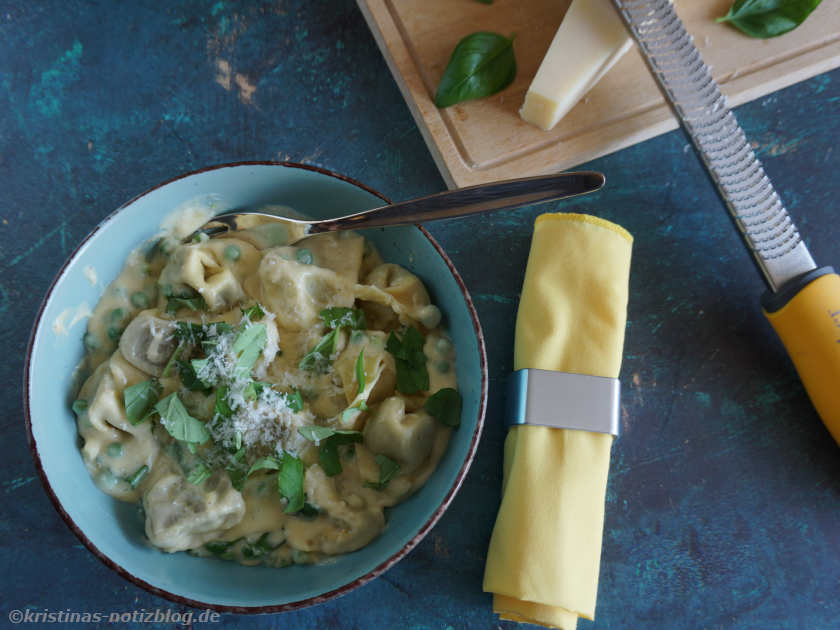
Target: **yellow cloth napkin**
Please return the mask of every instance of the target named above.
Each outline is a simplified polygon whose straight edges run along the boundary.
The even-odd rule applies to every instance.
[[[484,591],[494,593],[494,611],[504,619],[574,630],[578,616],[594,619],[601,552],[605,493],[613,437],[607,434],[536,426],[518,426],[510,429],[504,446],[504,476],[501,505],[490,543],[483,585]],[[516,324],[514,369],[533,368],[617,378],[620,368],[626,319],[632,236],[620,226],[588,215],[570,214],[545,214],[537,217]]]

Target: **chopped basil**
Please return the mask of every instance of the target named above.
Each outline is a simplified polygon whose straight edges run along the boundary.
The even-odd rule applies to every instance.
[[[195,359],[190,362],[179,360],[175,361],[180,379],[183,385],[187,390],[194,391],[200,391],[206,393],[210,391],[211,387],[199,379],[197,375],[198,369],[202,366],[202,362],[206,363],[208,359],[196,360]]]
[[[322,319],[327,326],[332,329],[341,327],[345,327],[356,330],[363,330],[367,328],[366,318],[364,312],[359,309],[344,307],[332,307],[321,310],[319,314]]]
[[[327,427],[310,425],[299,428],[299,433],[311,441],[319,444],[319,460],[323,469],[328,476],[333,476],[341,473],[342,469],[338,455],[338,446],[362,441],[362,435],[359,431],[347,430],[338,430]]]
[[[247,478],[247,470],[244,466],[237,464],[231,464],[226,469],[232,485],[236,490],[241,492]]]
[[[260,304],[258,303],[246,309],[241,309],[243,316],[247,317],[250,321],[254,321],[262,319],[265,317],[265,313]]]
[[[178,339],[193,344],[198,344],[204,337],[204,329],[202,325],[183,321],[176,321],[174,335]]]
[[[235,541],[212,541],[204,544],[204,548],[211,553],[215,555],[219,555],[223,554],[233,545]]]
[[[423,349],[425,340],[421,332],[413,327],[408,327],[401,340],[393,331],[389,334],[386,344],[386,350],[395,357],[397,376],[396,389],[402,393],[412,394],[429,389],[429,376],[426,364],[426,359]]]
[[[233,412],[227,400],[227,395],[229,390],[227,386],[217,388],[214,409],[214,415],[217,415],[225,419],[228,419],[232,417]]]
[[[148,473],[149,469],[147,465],[143,465],[143,466],[130,476],[126,480],[132,488],[136,488],[141,483],[143,479],[146,475]]]
[[[356,396],[361,395],[364,390],[366,383],[366,378],[364,366],[364,349],[362,349],[355,364],[355,374],[358,385]]]
[[[281,495],[287,499],[287,504],[284,510],[285,513],[290,514],[297,512],[303,508],[305,502],[305,498],[303,489],[304,471],[303,462],[298,458],[288,453],[283,452],[280,471],[278,475],[278,490]]]
[[[497,93],[512,83],[516,75],[516,62],[513,47],[513,37],[508,38],[494,32],[475,32],[463,38],[455,48],[440,81],[434,100],[436,106],[442,108],[467,100],[482,98]]]
[[[281,470],[282,463],[276,458],[272,456],[268,456],[257,459],[248,470],[246,476],[248,477],[255,472],[259,470]]]
[[[292,394],[286,394],[286,404],[289,409],[295,413],[299,412],[303,410],[304,403],[301,394],[298,390],[293,390]]]
[[[78,399],[72,403],[72,407],[71,407],[76,416],[80,416],[87,412],[89,405],[88,401],[84,399]]]
[[[126,388],[123,393],[126,416],[129,421],[132,425],[138,424],[144,420],[150,415],[162,392],[162,388],[159,382],[155,379],[150,379],[136,384]]]
[[[319,509],[306,501],[298,514],[302,516],[311,518],[319,515],[321,510],[317,510]]]
[[[184,341],[181,341],[174,351],[167,362],[162,373],[162,377],[167,377],[172,367],[177,361],[184,347],[185,343]]]
[[[177,440],[189,443],[202,444],[210,439],[210,434],[202,421],[190,416],[177,394],[173,393],[158,402],[155,406],[155,410],[160,414],[162,423],[171,436]]]
[[[250,381],[245,387],[243,391],[243,397],[247,400],[257,400],[262,394],[265,389],[272,389],[272,383],[259,381]]]
[[[330,363],[330,358],[335,351],[336,337],[338,329],[334,329],[320,340],[313,349],[302,358],[299,364],[299,369],[321,373],[325,373]]]
[[[183,308],[194,311],[207,311],[207,304],[201,295],[193,289],[188,287],[182,290],[179,294],[175,294],[170,286],[163,286],[163,292],[168,301],[165,310],[167,314],[173,315]]]
[[[189,472],[187,476],[187,481],[195,485],[199,485],[212,475],[212,471],[203,460],[199,460],[197,464]]]
[[[392,478],[398,474],[400,470],[399,464],[386,456],[381,454],[376,454],[375,459],[380,471],[380,477],[378,482],[365,482],[365,486],[373,489],[380,490],[384,489]]]
[[[235,370],[238,372],[250,373],[250,371],[263,351],[267,340],[267,333],[265,324],[253,324],[240,331],[233,344],[232,350],[236,357],[236,363]]]
[[[459,392],[452,388],[443,388],[428,398],[425,404],[425,410],[443,424],[450,427],[457,427],[460,423],[462,401]]]

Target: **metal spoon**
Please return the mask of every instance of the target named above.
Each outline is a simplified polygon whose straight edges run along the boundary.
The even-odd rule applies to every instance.
[[[296,219],[262,212],[245,210],[217,215],[186,238],[183,242],[220,236],[232,230],[248,232],[253,240],[264,241],[261,245],[291,245],[311,235],[331,231],[411,224],[433,220],[456,217],[483,212],[516,208],[522,206],[581,195],[601,189],[605,182],[605,176],[600,172],[583,171],[516,179],[463,188],[384,206],[336,218],[321,220]],[[267,229],[272,233],[270,237],[259,238]]]

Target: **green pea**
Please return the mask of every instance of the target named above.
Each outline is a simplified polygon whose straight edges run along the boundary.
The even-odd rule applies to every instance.
[[[97,475],[96,480],[97,485],[105,490],[112,490],[120,483],[120,479],[114,475],[112,471],[106,469],[102,471]]]
[[[90,351],[96,350],[99,346],[99,341],[96,335],[91,332],[86,332],[83,338],[83,343],[86,348]]]
[[[292,561],[296,564],[312,564],[314,560],[311,554],[307,552],[296,549],[292,549]]]
[[[441,361],[436,364],[436,367],[440,373],[445,373],[449,372],[450,368],[450,363],[447,361]]]
[[[352,330],[350,337],[350,341],[353,345],[359,343],[365,339],[366,335],[363,331],[357,330]]]
[[[107,331],[107,334],[110,339],[114,341],[119,341],[123,331],[124,330],[115,326],[110,326]]]
[[[109,317],[109,321],[113,322],[117,322],[121,320],[124,316],[124,312],[122,308],[116,308],[110,312]]]
[[[233,261],[238,261],[241,255],[241,251],[239,247],[235,245],[228,245],[224,250],[223,256],[227,259]]]
[[[445,337],[440,337],[437,342],[437,350],[441,353],[446,353],[450,351],[452,347],[452,343]]]
[[[149,304],[149,299],[145,292],[137,291],[132,294],[130,300],[132,305],[137,308],[142,309],[148,308]]]
[[[120,442],[115,442],[108,445],[106,449],[106,453],[109,457],[116,458],[121,457],[123,453],[123,446]]]
[[[313,263],[313,257],[311,251],[305,248],[297,251],[295,255],[297,262],[308,265]]]

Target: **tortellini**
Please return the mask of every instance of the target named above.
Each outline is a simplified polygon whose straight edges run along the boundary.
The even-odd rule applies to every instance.
[[[75,406],[84,462],[98,487],[118,499],[142,503],[147,538],[158,549],[274,566],[314,562],[364,547],[384,530],[387,508],[398,503],[424,484],[443,454],[452,429],[431,415],[424,405],[438,391],[457,388],[454,347],[440,328],[441,314],[419,277],[402,267],[383,261],[376,249],[355,233],[323,233],[286,245],[287,230],[257,221],[245,231],[181,245],[171,235],[134,253],[98,305],[86,333],[88,375]],[[175,224],[177,233],[190,232]]]

